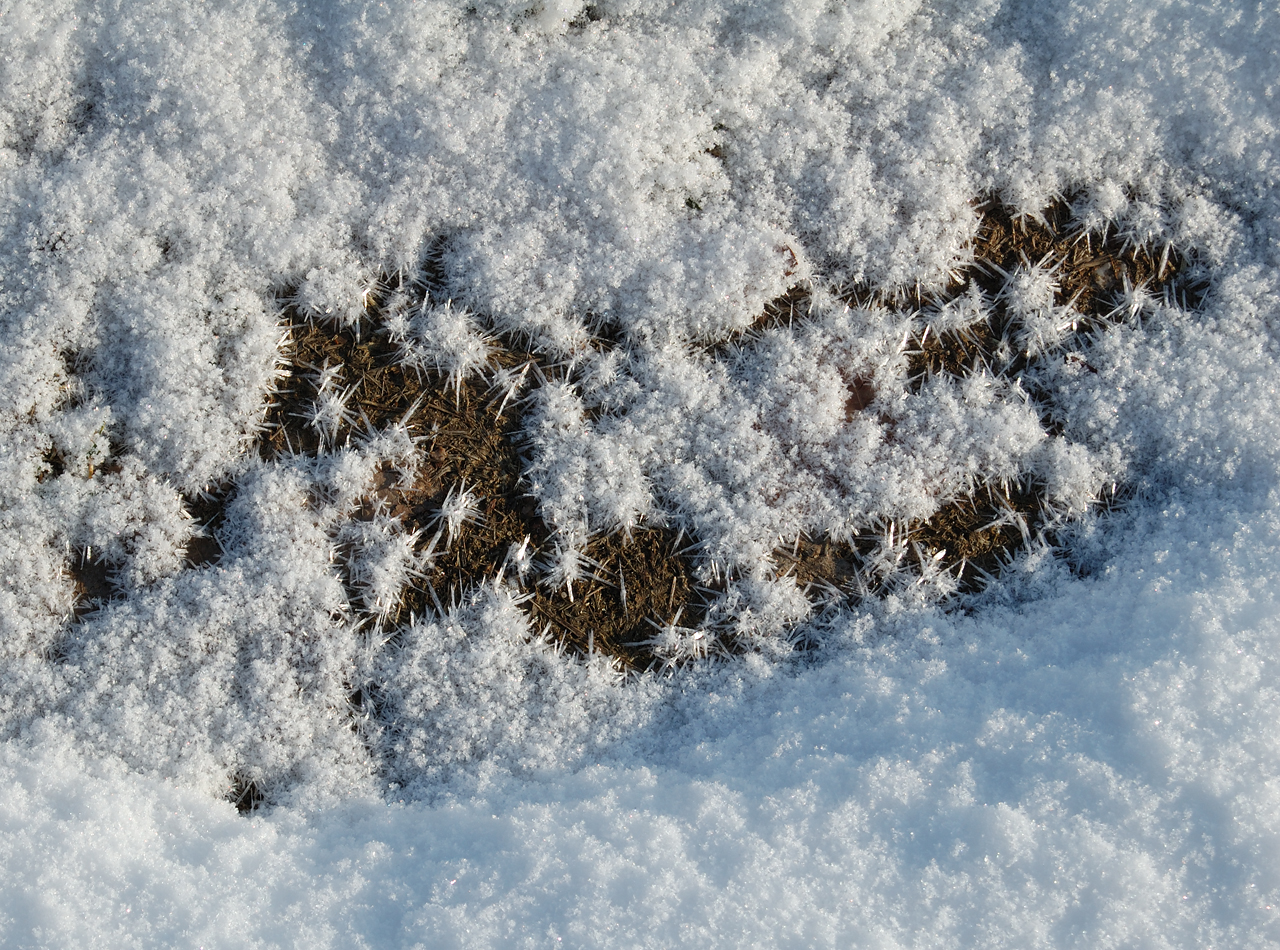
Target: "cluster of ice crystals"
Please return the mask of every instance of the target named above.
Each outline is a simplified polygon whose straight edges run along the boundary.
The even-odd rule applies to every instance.
[[[909,522],[929,518],[939,507],[986,484],[1003,484],[1033,475],[1047,480],[1049,501],[1076,512],[1099,491],[1106,467],[1086,449],[1045,433],[1035,408],[1017,385],[981,372],[959,380],[936,375],[913,392],[906,387],[906,346],[917,328],[911,315],[876,309],[852,309],[820,297],[803,325],[766,331],[721,361],[676,346],[637,356],[625,379],[597,358],[579,385],[556,383],[539,390],[537,411],[529,418],[535,491],[550,522],[580,535],[632,525],[651,511],[688,527],[703,543],[702,558],[738,574],[767,574],[774,549],[801,535],[848,537],[887,522]],[[602,377],[639,390],[619,409],[588,421],[580,391],[599,392]],[[946,319],[960,326],[986,313],[980,297],[963,300]]]
[[[790,578],[777,579],[761,574],[742,577],[727,585],[724,593],[709,604],[705,621],[696,631],[677,627],[665,638],[654,642],[655,652],[664,659],[678,662],[707,655],[720,641],[731,642],[774,660],[789,655],[798,624],[810,617],[814,606]],[[700,632],[715,635],[716,639],[704,640],[695,636]]]
[[[702,626],[696,628],[681,626],[678,615],[668,623],[654,625],[653,636],[641,642],[660,660],[660,668],[664,671],[671,670],[689,662],[703,659],[717,652],[719,647],[717,634],[713,628]]]
[[[54,943],[80,920],[116,928],[114,942],[256,942],[225,929],[269,904],[315,913],[314,944],[361,941],[360,922],[393,906],[401,943],[517,943],[567,936],[581,943],[772,942],[1229,945],[1274,942],[1276,805],[1275,578],[1280,231],[1275,4],[1093,0],[1058,5],[910,0],[470,3],[436,0],[331,3],[17,0],[0,8],[0,715],[5,737],[52,738],[220,797],[250,781],[277,801],[401,782],[428,796],[452,775],[556,774],[559,782],[428,815],[442,833],[360,881],[321,877],[350,831],[290,840],[297,863],[250,875],[276,831],[254,824],[215,876],[190,854],[233,838],[217,815],[193,837],[185,809],[133,805],[141,777],[93,800],[69,765],[7,787],[6,889],[26,901],[33,867],[56,915],[0,907],[17,943]],[[408,540],[390,520],[350,526],[382,466],[414,467],[413,434],[391,430],[342,447],[337,380],[314,418],[331,439],[318,460],[253,461],[265,395],[280,383],[278,293],[320,325],[364,333],[376,274],[418,270],[460,305],[423,331],[421,360],[457,378],[482,369],[486,333],[510,334],[569,375],[532,401],[529,478],[554,535],[560,581],[583,576],[589,539],[666,519],[700,539],[700,577],[722,585],[705,627],[657,631],[658,655],[682,664],[730,638],[757,648],[676,703],[648,678],[621,688],[605,660],[565,657],[537,636],[509,591],[482,591],[381,641],[361,637],[352,607],[384,611],[405,574]],[[973,297],[924,316],[824,304],[808,319],[725,346],[792,284],[939,290],[966,257],[986,193],[1032,213],[1068,194],[1083,226],[1196,254],[1214,283],[1199,313],[1134,286],[1117,301],[1117,325],[1059,354],[1069,316],[1050,307],[1047,275],[1028,268],[1013,308],[1052,435],[1016,386],[996,379],[907,381],[907,344],[928,319],[942,333],[975,324],[991,303]],[[901,528],[984,481],[1034,475],[1055,511],[1078,511],[1116,479],[1135,490],[1132,512],[1078,528],[1095,580],[1076,582],[1034,544],[969,618],[929,612],[949,584],[912,550]],[[826,661],[755,693],[733,677],[785,678],[761,659],[784,648],[812,607],[772,555],[804,534],[879,535],[862,583],[887,592],[880,627],[832,606]],[[213,487],[228,492],[217,563],[181,570],[192,527],[185,499]],[[78,619],[71,570],[88,547],[104,560],[116,596]],[[120,857],[165,840],[172,879]],[[619,741],[634,761],[564,777]],[[514,370],[494,381],[509,414],[522,388]],[[264,944],[300,940],[290,909]],[[354,686],[378,718],[355,731]],[[533,553],[517,545],[508,570],[532,573]],[[128,834],[165,811],[165,834]],[[648,746],[661,698],[675,711]],[[1124,524],[1148,532],[1126,549],[1116,543]],[[79,931],[64,942],[85,947],[113,939]]]
[[[447,494],[435,517],[442,531],[446,533],[446,543],[451,544],[465,524],[481,520],[482,514],[479,504],[480,500],[476,494],[461,483],[452,487]]]
[[[401,646],[383,653],[373,674],[373,684],[388,725],[377,742],[392,778],[427,793],[465,768],[486,774],[498,763],[522,774],[576,762],[618,740],[635,721],[648,715],[640,701],[628,713],[619,675],[609,661],[597,655],[580,662],[566,663],[553,646],[530,629],[527,616],[510,590],[500,586],[475,590],[440,616],[408,625],[400,632]],[[638,702],[646,690],[641,687],[631,699]]]
[[[146,477],[145,468],[134,458],[125,458],[117,472],[112,472],[90,482],[77,484],[70,479],[59,479],[58,491],[50,493],[49,502],[58,507],[58,523],[77,526],[68,539],[73,548],[91,551],[114,568],[124,589],[134,590],[177,572],[183,567],[184,548],[193,531],[179,494],[168,485]]]
[[[652,492],[642,466],[646,435],[625,423],[605,433],[588,422],[584,403],[575,386],[562,382],[550,382],[538,389],[526,423],[534,460],[531,469],[531,489],[539,497],[543,518],[564,536],[585,539],[593,534],[621,530],[629,534],[653,508]]]
[[[81,477],[90,477],[97,466],[101,466],[109,451],[109,430],[113,421],[110,407],[97,404],[89,404],[65,409],[51,421],[47,430],[65,471]]]
[[[1012,273],[1007,275],[999,294],[1009,312],[1018,322],[1017,345],[1021,352],[1034,359],[1056,348],[1066,340],[1078,317],[1069,306],[1058,306],[1055,301],[1058,290],[1054,267],[1046,261],[1016,267]]]
[[[960,332],[988,320],[990,310],[989,304],[977,283],[971,283],[970,287],[958,296],[947,300],[939,306],[927,309],[923,315],[928,333],[939,335]]]
[[[358,328],[377,289],[377,281],[366,268],[352,261],[338,268],[312,268],[299,284],[291,302],[304,317],[327,322],[341,330]]]
[[[326,364],[316,375],[316,392],[309,412],[303,417],[306,424],[317,432],[323,445],[335,445],[342,430],[351,428],[357,420],[349,405],[358,383],[345,388],[340,387],[341,366],[330,367]]]
[[[355,519],[344,524],[338,531],[335,539],[338,545],[347,552],[345,564],[349,582],[355,591],[361,606],[379,621],[385,620],[396,611],[405,588],[422,574],[424,559],[416,549],[419,533],[402,531],[399,521],[381,514],[368,519]]]
[[[411,481],[420,461],[419,447],[422,437],[415,434],[403,419],[389,424],[379,429],[363,434],[363,444],[366,451],[372,456],[378,459],[383,467],[397,471],[401,484]]]
[[[540,580],[544,586],[553,591],[565,590],[571,602],[574,597],[574,583],[580,585],[592,575],[593,569],[599,566],[585,553],[587,537],[571,529],[557,534],[543,560]]]
[[[347,602],[333,565],[334,546],[330,533],[341,510],[309,503],[321,486],[312,467],[301,464],[256,467],[243,477],[220,534],[225,557],[216,565],[166,578],[80,621],[62,647],[65,657],[48,713],[77,732],[81,741],[143,770],[159,763],[220,795],[234,773],[279,797],[321,779],[319,788],[358,781],[368,768],[362,749],[349,730],[332,731],[326,724],[343,715],[356,640],[344,619]]]
[[[459,389],[463,380],[488,370],[493,347],[476,316],[464,308],[454,306],[449,301],[441,306],[434,306],[427,302],[411,318],[394,312],[387,328],[392,340],[400,345],[401,361],[416,372],[436,372],[446,377],[455,389]]]

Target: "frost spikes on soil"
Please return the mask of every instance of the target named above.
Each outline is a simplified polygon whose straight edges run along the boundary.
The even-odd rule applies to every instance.
[[[916,392],[930,375],[943,374],[959,379],[985,373],[1017,382],[1038,403],[1033,368],[1051,356],[1077,360],[1088,339],[1122,320],[1140,316],[1144,302],[1158,300],[1190,310],[1200,306],[1204,290],[1185,256],[1172,246],[1151,247],[1111,228],[1095,233],[1076,224],[1069,201],[1057,200],[1037,216],[1019,215],[994,197],[977,204],[982,220],[971,264],[954,273],[946,291],[932,296],[913,292],[882,293],[867,287],[848,288],[841,294],[851,307],[868,304],[917,311],[925,329],[909,341],[909,386]],[[904,561],[920,572],[947,571],[955,578],[955,590],[978,591],[1012,559],[1017,550],[1042,532],[1048,520],[1040,487],[1033,478],[1021,483],[985,484],[945,505],[930,518],[903,526],[886,525],[879,533],[847,541],[803,538],[775,552],[775,558],[819,599],[834,591],[872,594],[885,589],[867,569],[869,559],[892,557],[895,566]],[[803,321],[810,309],[809,291],[799,286],[772,303],[747,333]],[[984,318],[946,329],[946,309],[967,297],[981,301]],[[867,410],[876,395],[870,384],[858,378],[850,385],[846,413]],[[1062,428],[1042,403],[1038,407],[1046,433],[1057,434]],[[1037,285],[1046,292],[1042,301],[1033,299]]]
[[[508,339],[490,340],[485,367],[489,375],[405,358],[405,335],[396,326],[396,311],[431,308],[421,293],[410,306],[401,287],[376,298],[364,333],[315,322],[287,307],[289,379],[270,408],[260,450],[268,460],[294,453],[315,455],[391,426],[404,426],[417,443],[417,458],[399,470],[385,464],[376,477],[374,493],[357,509],[356,520],[394,519],[411,538],[419,561],[414,582],[380,619],[385,625],[461,603],[483,585],[499,579],[522,592],[532,625],[580,652],[597,651],[615,658],[628,668],[645,668],[653,657],[642,647],[656,625],[672,624],[682,609],[686,617],[695,614],[690,559],[677,550],[677,532],[654,527],[589,539],[581,560],[582,574],[575,584],[547,586],[533,569],[538,556],[554,548],[556,539],[522,478],[526,465],[521,456],[521,406],[532,384],[557,370]],[[336,389],[348,393],[343,422],[331,431],[313,424],[315,399]],[[348,563],[349,597],[358,605],[362,596]]]
[[[384,463],[349,527],[335,541],[351,603],[376,625],[388,630],[407,619],[461,604],[484,585],[499,580],[518,591],[533,627],[580,652],[602,652],[629,669],[672,665],[662,651],[663,631],[696,631],[704,617],[706,593],[693,580],[697,538],[657,525],[582,539],[564,539],[544,520],[524,478],[529,462],[521,455],[524,400],[539,382],[564,376],[564,369],[490,331],[482,317],[431,300],[431,263],[417,285],[388,279],[370,293],[360,321],[323,320],[292,301],[285,309],[285,376],[266,413],[258,450],[265,460],[328,454],[390,430],[402,433],[407,452],[398,464]],[[922,328],[908,344],[909,386],[914,392],[932,374],[1002,376],[1027,388],[1033,399],[1036,362],[1081,349],[1088,336],[1135,315],[1134,302],[1157,296],[1187,306],[1199,300],[1185,259],[1173,249],[1148,247],[1114,232],[1092,233],[1073,227],[1070,205],[1058,201],[1037,217],[1016,216],[994,199],[980,206],[982,221],[971,264],[956,272],[948,289],[935,296],[847,288],[846,301],[915,313]],[[1031,480],[980,485],[919,523],[879,525],[876,531],[853,539],[800,538],[773,553],[778,573],[790,573],[815,603],[875,596],[914,576],[932,574],[936,590],[977,591],[1050,522],[1038,484]],[[810,318],[811,291],[799,285],[771,303],[752,327],[708,351],[722,359],[771,328],[795,327]],[[228,486],[187,504],[200,529],[187,548],[188,564],[213,563],[221,554],[214,535],[232,489]],[[108,570],[85,551],[72,561],[80,613],[113,595]],[[846,414],[872,411],[876,393],[869,380],[850,383]],[[969,298],[982,317],[949,323],[946,314]],[[718,649],[739,647],[729,639],[707,637]],[[610,349],[623,341],[608,339],[597,344]],[[1043,411],[1046,432],[1056,427]]]

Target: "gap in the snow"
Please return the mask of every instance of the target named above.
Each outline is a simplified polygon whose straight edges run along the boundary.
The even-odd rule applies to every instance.
[[[384,627],[461,603],[485,584],[499,581],[519,591],[533,627],[578,651],[605,652],[627,669],[645,669],[653,659],[645,645],[657,627],[698,614],[688,540],[661,526],[590,538],[585,548],[586,576],[576,584],[554,586],[548,582],[544,559],[555,539],[524,479],[526,464],[521,454],[523,405],[531,389],[560,370],[503,336],[489,336],[483,369],[464,375],[404,363],[402,350],[385,331],[384,310],[389,301],[401,309],[423,306],[426,291],[388,279],[357,326],[339,329],[286,307],[288,376],[269,408],[259,450],[268,459],[325,453],[389,426],[402,425],[418,443],[414,465],[382,468],[373,490],[358,507],[338,551],[351,602]],[[369,602],[356,554],[365,534],[390,521],[412,542],[420,575],[391,603]]]
[[[1079,360],[1086,369],[1089,340],[1126,320],[1138,318],[1153,303],[1196,310],[1206,290],[1183,253],[1171,245],[1142,242],[1113,228],[1093,232],[1078,225],[1067,200],[1056,201],[1038,215],[1020,215],[994,197],[976,204],[982,219],[971,263],[955,271],[944,291],[927,295],[916,288],[887,293],[868,287],[847,288],[842,294],[849,306],[877,306],[916,313],[920,329],[908,343],[910,390],[917,391],[931,375],[961,378],[982,373],[1020,383],[1029,392],[1046,432],[1054,435],[1062,429],[1037,392],[1030,370],[1045,359]],[[904,525],[886,524],[856,539],[802,538],[775,551],[775,560],[821,603],[833,597],[863,597],[885,592],[875,571],[865,569],[869,560],[891,558],[920,572],[947,572],[954,580],[954,590],[972,593],[987,585],[1052,519],[1043,507],[1042,486],[1030,478],[980,485],[971,493],[948,501],[930,518]],[[808,289],[798,285],[771,303],[742,337],[805,320],[812,306]],[[847,413],[874,411],[875,390],[868,380],[856,379],[849,386]],[[982,319],[947,327],[947,308],[966,298],[981,303]],[[1031,298],[1048,291],[1044,308]],[[1113,503],[1114,496],[1097,500],[1102,504]]]
[[[258,450],[266,460],[330,453],[389,426],[403,426],[417,444],[412,465],[383,468],[334,547],[351,603],[369,621],[390,630],[410,616],[446,610],[495,580],[519,591],[534,628],[578,651],[602,651],[627,669],[645,669],[657,660],[649,647],[657,631],[674,624],[697,627],[709,596],[694,580],[695,539],[674,528],[651,526],[594,537],[585,545],[583,578],[574,584],[550,584],[547,556],[555,539],[524,479],[523,406],[532,389],[566,370],[485,326],[483,355],[468,370],[410,362],[390,326],[391,315],[433,305],[441,280],[429,263],[416,282],[389,276],[371,290],[362,316],[344,326],[284,306],[286,380],[272,396]],[[1088,232],[1074,225],[1069,205],[1059,201],[1037,216],[1019,216],[992,199],[979,206],[982,222],[970,264],[957,270],[942,293],[845,291],[849,303],[911,311],[920,330],[908,341],[909,387],[914,392],[932,375],[967,376],[980,372],[1020,381],[1040,360],[1083,358],[1089,339],[1128,318],[1150,298],[1185,307],[1197,306],[1202,289],[1189,278],[1188,261],[1173,248],[1141,244],[1112,231]],[[963,497],[950,499],[928,519],[908,524],[885,523],[853,539],[801,538],[775,551],[775,570],[792,576],[817,602],[852,601],[886,592],[871,565],[888,557],[911,571],[949,574],[957,591],[978,591],[1047,523],[1039,486],[1030,478],[980,486]],[[388,525],[413,547],[417,577],[388,598],[372,594],[356,549]],[[711,351],[714,357],[771,330],[810,319],[811,291],[801,284],[771,303],[746,331]],[[187,550],[189,564],[211,564],[221,553],[215,538],[230,489],[188,503],[200,528]],[[87,605],[110,595],[104,574],[82,556],[76,573],[80,603]],[[1048,287],[1058,322],[1034,327],[1024,297]],[[876,393],[870,379],[850,382],[846,413],[875,412]],[[963,298],[981,300],[981,318],[956,327],[937,317]],[[621,345],[606,333],[599,346]]]

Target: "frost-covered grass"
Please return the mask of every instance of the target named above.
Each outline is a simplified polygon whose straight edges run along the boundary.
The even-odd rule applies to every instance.
[[[1274,9],[1221,3],[854,1],[843,3],[347,3],[52,3],[0,6],[0,725],[4,729],[0,935],[13,946],[246,945],[1271,945],[1278,941],[1277,748],[1277,344],[1280,248]],[[377,342],[462,404],[470,385],[523,437],[522,476],[549,534],[543,551],[511,538],[492,582],[405,610],[404,593],[491,517],[475,481],[436,485],[422,536],[380,503],[430,464],[430,432],[357,417],[359,368],[321,360],[290,377],[283,299],[312,325]],[[899,565],[902,524],[923,523],[979,486],[1032,477],[1063,514],[1054,549],[1031,543],[992,585],[945,609],[946,576],[906,573],[864,600],[812,602],[776,552],[882,531],[868,556]],[[702,631],[672,619],[650,634],[671,672],[621,677],[600,653],[575,654],[530,618],[527,589],[585,593],[596,541],[661,530],[696,539],[691,578],[715,593]],[[1188,257],[1207,281],[1196,304],[1120,280],[1106,332],[1077,333],[1056,259],[1004,264],[998,290],[916,312],[903,301],[941,300],[980,240],[976,195],[1033,216],[1069,197],[1080,231]],[[917,374],[933,333],[957,340],[1001,307],[1011,333],[977,347],[989,362],[1025,361],[1023,376]],[[268,453],[271,397],[309,386],[296,420],[309,443]],[[766,305],[800,285],[814,304],[802,320],[751,330]],[[426,274],[442,299],[396,304],[388,276]],[[72,576],[91,562],[113,596],[85,612]],[[498,358],[499,345],[524,347],[546,379]],[[228,799],[261,796],[277,806],[243,820]],[[219,505],[213,553],[193,515]],[[710,634],[746,646],[704,663]],[[898,306],[843,305],[868,287]],[[1116,481],[1123,505],[1089,507]]]

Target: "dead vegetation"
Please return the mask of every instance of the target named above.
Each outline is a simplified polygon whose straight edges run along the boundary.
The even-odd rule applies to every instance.
[[[1038,216],[1019,216],[993,198],[977,205],[982,221],[971,264],[954,274],[949,286],[940,294],[903,293],[885,294],[860,286],[844,294],[851,305],[869,304],[921,312],[927,327],[909,343],[909,383],[914,392],[932,375],[963,377],[983,372],[1022,382],[1027,371],[1050,351],[1059,354],[1078,350],[1088,337],[1131,315],[1135,303],[1149,298],[1190,309],[1200,305],[1204,288],[1193,279],[1186,258],[1171,246],[1155,247],[1129,240],[1114,230],[1090,232],[1075,226],[1068,202],[1057,201]],[[918,569],[949,570],[961,592],[979,591],[1025,545],[1039,534],[1046,520],[1040,487],[1029,479],[1022,484],[982,485],[972,494],[951,500],[926,520],[885,531],[900,530],[899,556]],[[829,539],[805,540],[775,553],[778,563],[819,598],[834,590],[865,595],[876,591],[863,569],[869,556],[886,543],[883,532],[846,542]],[[1065,337],[1042,353],[1019,343],[1018,321],[1005,287],[1016,270],[1035,267],[1048,274],[1054,287],[1053,305],[1075,316]],[[953,332],[931,333],[927,315],[974,291],[981,295],[990,316]],[[771,305],[752,329],[787,324],[806,303],[806,293],[798,287]],[[870,406],[875,392],[862,380],[850,385],[848,415]],[[1049,433],[1061,428],[1042,411],[1042,424]],[[1023,383],[1035,400],[1035,383]]]
[[[356,519],[394,518],[422,556],[423,572],[384,620],[391,623],[411,613],[419,615],[457,603],[480,585],[498,578],[522,591],[533,625],[576,649],[602,651],[630,668],[648,665],[643,643],[656,625],[671,623],[682,608],[689,617],[693,586],[690,560],[678,550],[677,532],[653,527],[594,539],[586,549],[590,574],[576,587],[550,589],[539,582],[538,558],[553,536],[523,478],[526,465],[521,456],[521,398],[542,374],[554,371],[508,340],[499,341],[490,356],[491,369],[521,382],[513,391],[490,387],[485,379],[453,379],[440,373],[406,369],[396,348],[378,331],[376,318],[360,332],[333,330],[287,310],[289,378],[269,410],[260,450],[269,459],[289,453],[315,454],[355,433],[403,423],[419,441],[420,460],[410,477],[389,468],[378,474],[375,489],[356,512]],[[350,420],[335,433],[328,435],[315,419],[315,399],[325,385],[351,390],[345,406]]]
[[[355,522],[394,522],[418,555],[421,575],[390,605],[364,611],[368,620],[389,626],[460,602],[480,585],[498,578],[521,592],[533,626],[578,651],[601,651],[631,670],[652,666],[655,630],[675,624],[697,626],[707,592],[695,584],[692,554],[697,542],[677,529],[650,527],[593,538],[585,549],[587,571],[575,586],[550,587],[541,557],[555,540],[525,482],[522,452],[522,398],[558,370],[508,338],[493,339],[487,374],[460,376],[412,368],[382,328],[382,310],[392,298],[422,302],[440,279],[429,261],[417,284],[386,280],[359,326],[341,331],[286,307],[285,382],[273,395],[257,450],[267,459],[319,454],[390,425],[404,425],[417,442],[417,462],[403,471],[386,467],[354,515]],[[1078,315],[1059,354],[1122,317],[1127,294],[1144,293],[1192,307],[1199,301],[1184,258],[1173,250],[1127,242],[1118,234],[1075,230],[1068,205],[1058,202],[1037,217],[1018,217],[994,200],[979,206],[983,220],[970,263],[940,295],[878,294],[864,288],[848,291],[849,301],[917,311],[927,327],[928,314],[967,294],[981,293],[988,317],[954,332],[922,332],[910,343],[909,370],[913,389],[934,373],[960,377],[982,371],[1019,379],[1040,355],[1010,347],[1018,326],[1002,290],[1016,268],[1038,267],[1052,272],[1055,305]],[[960,591],[980,590],[1046,523],[1038,487],[1029,482],[981,486],[971,495],[951,500],[928,519],[907,525],[887,525],[848,541],[802,538],[775,553],[776,566],[821,601],[872,596],[883,591],[868,563],[891,555],[911,571],[948,571]],[[198,528],[185,553],[192,567],[215,562],[222,554],[215,538],[232,485],[187,502]],[[711,351],[715,357],[768,328],[792,325],[808,318],[812,302],[808,287],[798,286],[769,304],[750,329]],[[113,595],[107,567],[82,554],[70,565],[81,613]],[[869,380],[850,382],[847,416],[869,409],[876,395]],[[351,602],[360,609],[359,579],[349,566],[345,577]],[[340,395],[328,413],[320,406],[326,393]],[[49,458],[50,473],[59,474],[61,459]],[[339,563],[352,560],[339,539]],[[598,345],[619,345],[606,331]]]
[[[236,774],[231,781],[231,787],[227,794],[227,798],[242,816],[250,816],[266,805],[266,794],[258,782],[253,779],[241,774]]]

